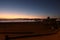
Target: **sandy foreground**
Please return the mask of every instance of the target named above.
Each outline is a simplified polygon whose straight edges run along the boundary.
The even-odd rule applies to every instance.
[[[57,33],[57,34],[46,36],[35,37],[29,38],[17,39],[20,40],[60,40],[60,32]]]
[[[49,27],[45,25],[39,24],[35,23],[37,24],[31,23],[20,23],[16,24],[16,23],[11,24],[9,23],[10,24],[6,23],[4,24],[0,24],[1,28],[0,29],[0,40],[5,40],[6,37],[4,36],[8,35],[10,37],[14,37],[27,35],[32,35],[30,34],[11,34],[7,33],[9,34],[3,33],[1,32],[33,32],[34,34],[38,33],[41,34],[39,33],[43,34],[42,33],[46,34],[44,33],[54,32],[51,30],[49,30]],[[60,31],[59,31],[55,34],[43,36],[39,36],[31,37],[27,37],[25,38],[26,37],[22,38],[10,39],[13,40],[60,40]],[[28,25],[27,26],[27,24],[28,24]],[[38,26],[37,27],[37,25],[38,25]],[[35,32],[36,33],[34,33],[34,32]]]
[[[51,35],[44,36],[40,36],[32,37],[24,38],[12,39],[13,40],[60,40],[60,30],[58,33]],[[5,35],[4,34],[0,34],[0,40],[5,40]],[[18,35],[17,34],[17,36],[18,36]]]

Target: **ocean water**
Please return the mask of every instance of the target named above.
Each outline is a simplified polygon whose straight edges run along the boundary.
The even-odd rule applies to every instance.
[[[34,20],[1,20],[0,22],[37,22]]]

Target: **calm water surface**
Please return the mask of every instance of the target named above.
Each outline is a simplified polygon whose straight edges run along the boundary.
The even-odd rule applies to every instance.
[[[34,20],[1,20],[0,22],[37,22]]]

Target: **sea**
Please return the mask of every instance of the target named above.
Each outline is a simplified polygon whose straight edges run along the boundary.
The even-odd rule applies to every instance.
[[[0,22],[37,22],[34,20],[0,20]]]

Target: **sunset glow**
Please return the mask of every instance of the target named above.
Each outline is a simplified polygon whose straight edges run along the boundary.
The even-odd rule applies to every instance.
[[[21,18],[45,18],[45,16],[42,16],[30,15],[24,13],[14,12],[0,12],[0,19],[10,19]]]
[[[45,18],[49,16],[51,17],[57,17],[58,18],[60,17],[60,12],[58,11],[59,9],[58,7],[59,6],[58,3],[56,3],[56,1],[42,1],[42,0],[41,1],[36,1],[37,0],[33,1],[33,0],[30,0],[30,1],[29,0],[23,0],[23,1],[22,0],[15,0],[15,1],[14,0],[5,0],[4,2],[3,0],[0,0],[0,19],[15,19],[15,18]],[[52,3],[52,4],[51,4]],[[58,9],[58,10],[57,10]]]
[[[25,15],[20,15],[8,14],[6,15],[4,14],[0,16],[1,19],[4,19],[2,18],[6,19],[10,19],[21,18],[45,18],[41,16],[42,17],[34,16],[29,15],[31,16]]]

